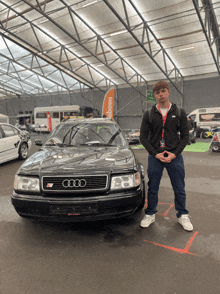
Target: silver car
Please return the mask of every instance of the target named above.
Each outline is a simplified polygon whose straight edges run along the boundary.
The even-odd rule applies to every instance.
[[[16,127],[6,123],[0,123],[0,163],[2,163],[18,158],[22,160],[26,159],[28,155],[28,151],[31,147],[32,145],[31,140],[29,135],[26,131],[22,131],[17,128]]]

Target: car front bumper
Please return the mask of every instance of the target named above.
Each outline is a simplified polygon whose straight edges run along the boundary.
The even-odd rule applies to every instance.
[[[101,196],[94,196],[88,197],[88,196],[69,198],[71,197],[53,197],[53,194],[49,197],[23,194],[19,194],[14,191],[11,198],[14,208],[20,216],[44,220],[53,221],[75,222],[84,221],[99,220],[108,219],[126,216],[133,213],[139,206],[143,197],[143,193],[140,187],[134,190],[119,192],[115,192],[110,194],[104,194]]]

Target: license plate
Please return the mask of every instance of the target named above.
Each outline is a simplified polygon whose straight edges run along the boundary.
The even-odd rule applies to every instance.
[[[51,205],[50,208],[50,214],[53,215],[63,215],[68,216],[93,214],[97,214],[98,212],[98,204],[93,204],[91,205],[74,206],[68,205]]]

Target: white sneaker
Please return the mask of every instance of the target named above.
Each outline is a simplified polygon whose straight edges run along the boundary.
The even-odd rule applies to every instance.
[[[146,228],[150,226],[151,223],[155,222],[155,214],[151,215],[149,215],[145,214],[145,215],[140,224],[140,225],[142,228]]]
[[[178,217],[178,221],[183,227],[186,231],[193,231],[193,226],[189,218],[188,214],[183,214],[179,219]]]

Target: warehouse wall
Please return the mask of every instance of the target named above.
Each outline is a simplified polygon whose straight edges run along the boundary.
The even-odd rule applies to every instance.
[[[7,113],[10,119],[9,118],[10,123],[14,125],[16,122],[16,118],[17,114],[22,111],[23,113],[32,111],[34,114],[34,107],[40,107],[60,105],[72,105],[74,104],[82,106],[92,106],[92,98],[91,91],[81,93],[57,93],[49,95],[36,95],[31,97],[29,96],[22,96],[19,98],[12,98],[1,101],[0,106],[0,113]]]
[[[185,95],[184,104],[184,108],[188,113],[192,111],[197,108],[208,107],[220,107],[220,77],[215,77],[217,78],[202,79],[186,81],[184,83],[184,97]]]
[[[141,93],[145,95],[146,95],[146,87],[142,87],[138,88],[139,92],[141,92],[139,93],[130,87],[131,88],[122,88],[118,89],[117,93],[115,109],[115,113],[117,114],[115,119],[122,128],[127,130],[132,129],[136,129],[140,127],[141,122],[143,113],[144,113],[145,108],[146,100],[140,93]]]
[[[0,99],[0,113],[3,114],[7,113],[6,105],[5,100]]]
[[[30,111],[34,112],[34,108],[38,106],[64,105],[75,104],[82,106],[91,106],[96,109],[98,109],[101,115],[103,100],[105,93],[97,90],[91,90],[87,91],[74,93],[56,93],[52,95],[42,95],[30,97],[24,97],[2,100],[0,100],[0,113],[7,113],[10,118],[10,123],[15,124],[17,114],[21,111]],[[118,88],[115,103],[115,114],[116,112],[115,120],[120,124],[121,128],[126,130],[139,128],[141,123],[143,114],[145,110],[151,108],[154,102],[147,102],[145,98],[136,91],[130,87],[126,87],[124,88]],[[184,94],[183,107],[186,111],[188,113],[197,108],[204,107],[220,107],[220,99],[219,95],[220,91],[220,77],[206,79],[190,80],[184,81]],[[181,100],[181,96],[175,88],[170,84],[171,95],[169,100],[176,104],[180,107],[182,105]],[[153,85],[149,85],[138,88],[139,91],[147,96],[147,92],[152,90]]]

